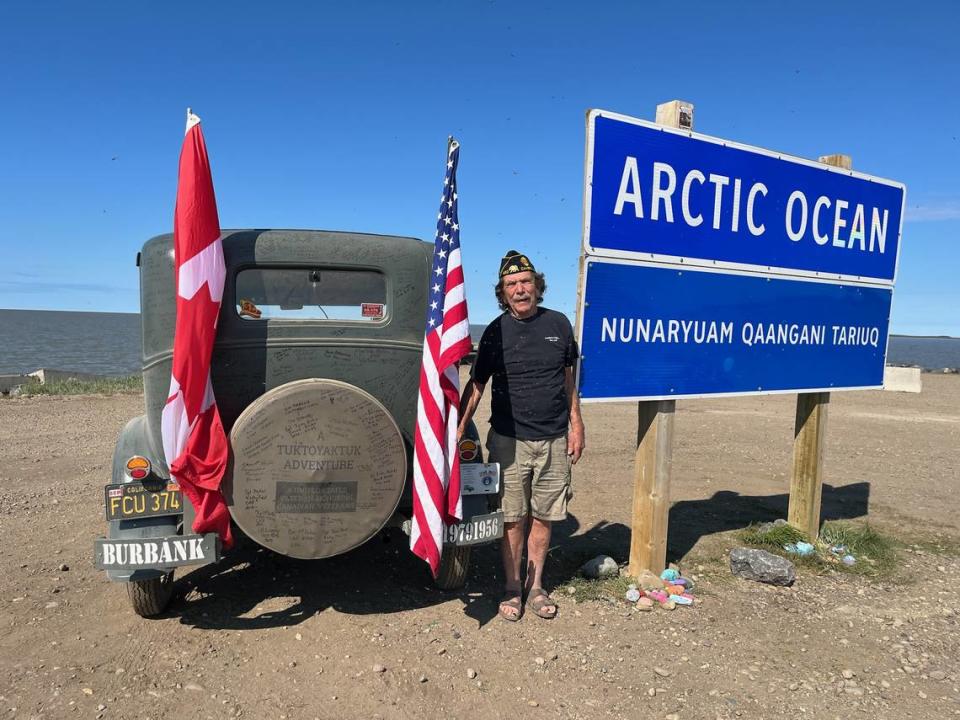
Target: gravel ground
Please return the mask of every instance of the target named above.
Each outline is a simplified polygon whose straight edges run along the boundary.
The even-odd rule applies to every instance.
[[[865,520],[906,541],[896,575],[879,580],[800,569],[793,588],[769,587],[731,577],[725,560],[738,528],[785,516],[795,400],[790,396],[677,402],[669,557],[697,579],[698,606],[642,613],[616,598],[580,600],[566,589],[579,564],[601,552],[627,561],[636,408],[630,404],[587,406],[587,453],[576,469],[572,516],[557,528],[546,579],[561,608],[557,619],[545,622],[529,614],[513,625],[495,617],[500,581],[495,547],[477,550],[468,587],[452,594],[433,590],[423,566],[407,552],[404,536],[393,531],[344,556],[317,562],[293,561],[246,544],[216,565],[181,575],[169,614],[152,621],[133,615],[123,589],[92,568],[92,540],[103,534],[102,487],[108,480],[114,442],[125,421],[143,411],[138,395],[0,399],[0,716],[15,718],[421,718],[426,713],[455,717],[635,718],[916,717],[960,715],[959,556],[960,377],[925,375],[923,394],[835,393],[831,401],[823,505],[825,519]]]

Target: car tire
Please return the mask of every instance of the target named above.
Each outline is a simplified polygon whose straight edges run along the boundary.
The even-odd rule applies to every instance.
[[[174,572],[170,571],[162,576],[145,580],[127,582],[127,588],[128,596],[133,609],[140,617],[154,617],[160,615],[168,606],[173,594],[174,586]]]
[[[435,583],[441,590],[454,590],[462,588],[466,581],[470,564],[471,546],[450,546],[443,547],[440,565]]]

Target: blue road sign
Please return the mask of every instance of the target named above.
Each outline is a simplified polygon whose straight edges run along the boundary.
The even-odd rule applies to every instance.
[[[763,277],[755,273],[719,271],[587,258],[586,281],[580,317],[581,364],[578,385],[583,401],[659,399],[724,394],[752,394],[874,388],[882,387],[892,288],[807,279]]]
[[[906,190],[903,184],[706,136],[676,130],[596,109],[588,115],[584,247],[585,254],[770,272],[780,274],[829,277],[892,284],[895,279]]]

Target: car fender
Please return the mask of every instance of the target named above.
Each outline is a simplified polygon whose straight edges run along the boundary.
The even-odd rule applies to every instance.
[[[129,421],[121,432],[114,451],[111,482],[115,484],[131,482],[124,472],[127,460],[134,455],[140,455],[148,459],[156,473],[156,468],[165,466],[158,452],[153,448],[148,431],[146,415],[141,415]],[[111,539],[142,539],[177,535],[183,519],[182,514],[173,516],[151,517],[129,520],[109,520],[107,536]],[[164,575],[165,571],[149,569],[131,570],[107,570],[108,577],[113,581],[122,582],[146,580]]]

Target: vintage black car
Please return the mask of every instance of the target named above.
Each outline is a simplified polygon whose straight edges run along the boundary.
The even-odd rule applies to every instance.
[[[391,525],[409,529],[412,505],[412,452],[432,245],[411,238],[304,230],[235,230],[222,233],[227,273],[211,367],[212,384],[232,454],[222,487],[235,526],[249,539],[282,555],[316,560],[349,551]],[[216,535],[192,535],[193,508],[168,473],[161,436],[161,415],[169,389],[176,310],[173,271],[173,236],[164,234],[147,241],[139,255],[145,414],[131,420],[122,431],[114,454],[112,482],[104,488],[108,535],[95,543],[95,560],[112,581],[125,582],[134,611],[145,617],[162,613],[172,596],[174,567],[214,563],[221,554]],[[477,433],[473,427],[458,448],[464,468],[463,523],[448,528],[437,585],[445,590],[463,586],[472,546],[502,536],[502,515],[497,506],[498,477],[495,468],[483,464]]]

